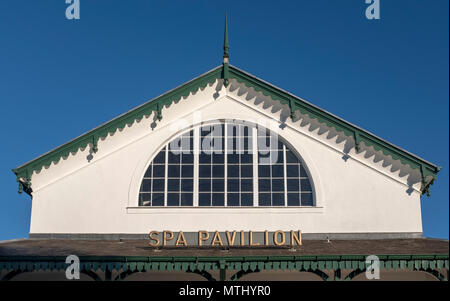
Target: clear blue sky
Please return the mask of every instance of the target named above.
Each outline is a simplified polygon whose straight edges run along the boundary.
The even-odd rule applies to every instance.
[[[365,0],[257,1],[157,1],[81,0],[81,20],[65,19],[65,0],[37,1],[0,1],[0,93],[2,124],[0,128],[1,147],[0,166],[0,240],[27,237],[31,211],[31,199],[27,194],[17,195],[17,184],[11,169],[186,81],[221,64],[224,12],[228,12],[231,63],[327,110],[443,168],[431,190],[431,197],[422,199],[423,228],[425,236],[448,238],[449,228],[449,6],[448,0],[381,0],[381,20],[365,19]]]

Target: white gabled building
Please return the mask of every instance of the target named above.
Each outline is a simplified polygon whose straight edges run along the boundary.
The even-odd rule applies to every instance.
[[[301,229],[305,238],[353,238],[420,237],[422,233],[420,198],[436,177],[438,167],[297,97],[228,64],[228,44],[225,40],[224,64],[15,169],[20,189],[33,196],[30,237],[110,238],[147,236],[151,229],[168,229],[185,232],[238,230],[251,231]]]
[[[321,280],[364,279],[368,256],[377,255],[383,280],[406,279],[448,279],[448,241],[422,238],[421,198],[436,178],[438,167],[289,93],[229,64],[227,35],[225,30],[224,60],[222,65],[118,117],[15,169],[20,192],[24,191],[32,197],[30,239],[2,242],[0,246],[0,280],[43,279],[43,275],[64,281],[68,255],[79,255],[80,271],[86,279],[122,280],[126,278],[149,280],[240,280]]]

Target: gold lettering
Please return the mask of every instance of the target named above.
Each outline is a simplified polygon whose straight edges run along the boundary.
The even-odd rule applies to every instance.
[[[290,241],[291,239],[291,245],[294,246],[294,238],[297,244],[298,245],[302,245],[301,230],[298,230],[298,237],[292,229],[290,232],[291,236]]]
[[[179,246],[180,244],[184,244],[182,245],[187,246],[187,242],[182,231],[179,231],[179,234],[178,234],[176,242],[176,246]]]
[[[202,246],[202,242],[208,240],[210,235],[209,234],[207,231],[203,230],[202,230],[198,232],[198,245],[201,246]]]
[[[233,231],[233,233],[231,237],[230,236],[230,232],[228,231],[226,231],[226,233],[228,244],[229,246],[233,246],[234,244],[235,237],[236,235],[236,231]]]
[[[251,231],[249,231],[249,246],[258,246],[261,244],[259,243],[253,243],[253,232]]]
[[[167,245],[167,241],[171,240],[175,237],[174,236],[173,232],[168,230],[164,230],[163,233],[163,246],[166,246]]]
[[[243,246],[244,246],[245,240],[244,236],[244,232],[242,229],[240,232],[240,245]]]
[[[268,246],[269,245],[268,236],[268,231],[267,230],[263,231],[265,232],[265,246]]]
[[[222,240],[218,231],[215,231],[211,244],[211,246],[213,246],[217,243],[219,243],[220,246],[223,246],[223,244]]]
[[[154,237],[154,235],[158,235],[161,233],[157,231],[151,231],[149,235],[149,237],[151,241],[155,241],[154,243],[150,242],[149,243],[150,246],[153,247],[158,247],[160,243],[160,241],[158,237]]]
[[[283,246],[285,243],[285,233],[283,232],[284,231],[278,230],[274,232],[273,237],[274,244],[277,246]],[[282,240],[280,241],[278,240],[278,236],[281,234],[281,235]]]

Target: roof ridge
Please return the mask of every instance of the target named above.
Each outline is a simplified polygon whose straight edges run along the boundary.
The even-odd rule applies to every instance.
[[[393,160],[399,160],[403,164],[419,170],[422,177],[422,193],[427,192],[429,195],[429,186],[433,183],[440,168],[433,164],[361,128],[356,126],[333,114],[312,104],[307,101],[261,79],[226,62],[191,80],[154,98],[75,138],[14,169],[13,170],[19,183],[19,193],[23,189],[31,195],[31,178],[34,171],[38,171],[54,162],[59,162],[62,158],[91,144],[94,152],[96,152],[98,140],[136,120],[140,120],[145,116],[155,112],[158,120],[162,118],[161,111],[164,106],[168,106],[202,87],[222,78],[226,87],[228,79],[233,78],[281,103],[289,105],[292,119],[295,115],[295,111],[299,111],[322,123],[344,133],[347,137],[353,137],[357,152],[362,141],[367,146],[371,146],[377,151],[381,150],[384,155],[391,156]]]

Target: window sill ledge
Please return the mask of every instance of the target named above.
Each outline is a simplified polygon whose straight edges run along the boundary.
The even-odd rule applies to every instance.
[[[176,214],[180,213],[199,214],[223,213],[230,214],[268,214],[272,213],[281,214],[293,214],[316,213],[324,213],[324,208],[322,207],[303,206],[305,207],[126,207],[127,214]]]

